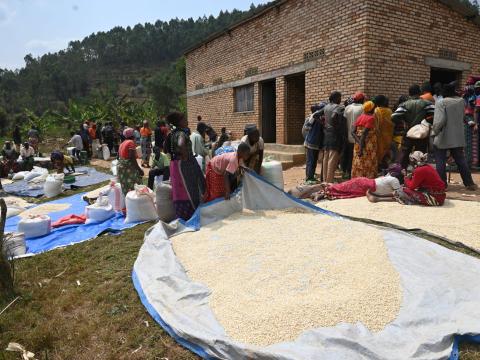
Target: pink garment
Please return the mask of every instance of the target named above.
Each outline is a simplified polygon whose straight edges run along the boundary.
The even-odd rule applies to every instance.
[[[70,214],[72,215],[67,215],[52,223],[52,228],[57,228],[63,226],[69,225],[84,224],[86,221],[86,216],[84,215],[78,215]]]
[[[232,152],[230,153],[225,153],[217,156],[213,158],[210,162],[211,166],[215,173],[219,175],[223,175],[227,172],[233,175],[238,169],[239,165],[239,161],[236,152]]]
[[[172,160],[170,166],[170,179],[172,187],[172,197],[173,201],[190,201],[190,198],[186,189],[184,185],[183,176],[180,170],[180,166],[181,162],[180,160]]]

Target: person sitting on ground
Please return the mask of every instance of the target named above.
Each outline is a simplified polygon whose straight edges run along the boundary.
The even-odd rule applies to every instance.
[[[401,166],[398,164],[393,164],[389,167],[386,175],[375,179],[371,179],[364,177],[358,177],[342,183],[334,184],[329,184],[325,183],[321,185],[321,189],[317,192],[312,194],[311,197],[316,201],[323,199],[333,200],[354,198],[367,196],[370,201],[375,202],[376,199],[385,198],[393,199],[394,190],[398,190],[403,182],[403,178]]]
[[[54,169],[56,170],[58,174],[63,174],[66,167],[68,173],[75,173],[75,170],[73,158],[71,156],[65,155],[61,152],[57,150],[56,150],[51,153],[51,154],[50,158]]]
[[[474,191],[479,188],[474,182],[468,165],[466,160],[464,151],[465,145],[464,122],[465,104],[464,99],[458,96],[456,92],[456,82],[445,84],[444,89],[443,98],[436,102],[434,119],[432,132],[434,137],[436,170],[447,186],[446,162],[447,164],[447,151],[449,151],[451,156],[453,157],[460,173],[463,183],[467,190]]]
[[[217,156],[212,159],[207,166],[206,177],[206,186],[205,203],[222,197],[229,201],[232,191],[232,181],[235,181],[237,173],[242,162],[249,158],[250,152],[250,146],[245,143],[241,143],[235,153],[225,153]]]
[[[154,156],[152,163],[152,167],[149,172],[148,179],[148,187],[153,190],[154,190],[155,177],[159,176],[163,176],[163,181],[168,181],[170,177],[170,173],[169,169],[170,163],[170,159],[168,155],[163,152],[163,149],[155,146]]]
[[[72,145],[73,147],[72,155],[78,160],[80,159],[80,153],[84,148],[84,143],[82,138],[79,133],[71,132],[70,135],[71,135],[71,139],[69,141],[66,145]]]
[[[364,177],[372,179],[376,179],[378,172],[378,159],[377,155],[378,143],[378,138],[376,130],[376,120],[374,114],[376,106],[372,101],[368,101],[363,104],[364,113],[356,120],[352,129],[352,135],[355,139],[354,154],[352,166],[352,178],[359,177]]]
[[[34,160],[35,150],[30,145],[27,141],[21,146],[20,151],[20,155],[22,159],[21,166],[24,172],[25,171],[31,171],[33,168],[34,164]]]
[[[263,162],[264,150],[264,141],[262,137],[260,137],[260,132],[256,126],[251,126],[246,129],[246,135],[242,137],[241,142],[247,144],[250,148],[249,156],[245,163],[246,167],[253,170],[258,174],[260,174],[261,166]]]
[[[6,141],[2,150],[1,155],[3,156],[2,167],[2,177],[6,177],[11,172],[15,173],[19,171],[19,165],[17,161],[19,156],[15,149],[10,141]]]
[[[394,192],[394,199],[398,202],[405,205],[442,206],[446,198],[446,185],[434,168],[427,164],[428,153],[427,155],[419,151],[414,151],[409,157],[411,164],[414,168],[412,174],[404,179],[405,185]]]
[[[123,133],[123,138],[125,139],[120,145],[118,153],[117,175],[124,195],[126,196],[128,192],[134,190],[135,184],[142,184],[142,179],[144,172],[138,164],[136,146],[134,140],[134,129],[126,127]]]
[[[304,144],[306,151],[307,158],[306,161],[306,183],[316,182],[315,175],[320,153],[322,153],[321,160],[319,161],[323,161],[323,153],[324,121],[323,110],[326,104],[323,101],[322,103],[311,106],[311,115],[306,119],[302,129],[302,133],[305,139]]]

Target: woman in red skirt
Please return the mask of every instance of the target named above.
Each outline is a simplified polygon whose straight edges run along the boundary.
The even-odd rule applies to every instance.
[[[229,200],[232,191],[231,180],[238,171],[241,161],[244,161],[250,157],[250,147],[244,143],[240,143],[236,152],[226,153],[216,156],[208,163],[206,171],[206,187],[205,202],[209,202],[218,198],[224,197],[226,201]]]

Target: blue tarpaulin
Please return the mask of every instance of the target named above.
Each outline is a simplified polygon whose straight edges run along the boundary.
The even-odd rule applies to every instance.
[[[76,176],[76,181],[71,184],[64,184],[64,189],[68,189],[88,186],[100,183],[108,180],[112,178],[111,174],[100,172],[93,168],[89,167],[81,167],[76,169],[77,172],[85,173],[85,175]],[[43,183],[37,184],[30,184],[24,180],[20,180],[13,183],[4,185],[3,188],[5,192],[13,195],[27,197],[39,197],[44,195]]]
[[[125,217],[121,214],[116,214],[113,218],[101,223],[97,223],[77,225],[68,225],[55,229],[47,236],[26,240],[27,250],[27,254],[37,254],[57,248],[75,244],[92,239],[105,232],[118,232],[138,225],[140,223],[124,223]],[[83,214],[86,204],[82,199],[85,193],[79,194],[42,204],[70,204],[71,206],[65,210],[49,214],[53,222],[67,215],[74,214],[79,215]],[[21,219],[18,215],[6,220],[5,232],[16,232],[18,224]]]

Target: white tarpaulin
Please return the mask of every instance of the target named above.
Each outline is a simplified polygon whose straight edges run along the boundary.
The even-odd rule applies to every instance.
[[[229,201],[218,200],[199,209],[194,217],[186,224],[176,223],[169,225],[159,223],[146,233],[145,240],[134,266],[133,280],[142,302],[155,320],[178,342],[204,358],[237,359],[434,359],[457,358],[456,335],[468,335],[468,339],[475,340],[480,332],[480,261],[476,258],[453,251],[415,236],[395,230],[384,228],[384,238],[390,260],[400,275],[403,292],[402,306],[396,320],[377,333],[371,333],[362,323],[352,324],[342,323],[330,328],[321,328],[306,331],[292,342],[278,344],[263,348],[235,342],[229,338],[209,307],[208,301],[210,290],[202,285],[191,281],[173,251],[169,237],[184,231],[193,231],[207,224],[227,217],[243,208],[254,210],[269,210],[299,207],[319,212],[319,218],[333,214],[293,198],[254,175],[246,174],[240,192]],[[344,220],[347,227],[350,220]]]

